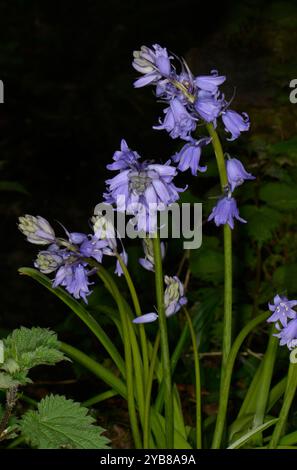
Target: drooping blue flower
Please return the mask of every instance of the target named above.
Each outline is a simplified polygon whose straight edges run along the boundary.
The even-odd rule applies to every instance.
[[[137,324],[150,323],[155,321],[158,317],[158,315],[154,312],[150,312],[152,313],[148,313],[135,318],[134,320],[133,318],[133,323]]]
[[[170,277],[165,275],[164,281],[167,286],[164,293],[164,297],[165,311],[167,317],[171,316],[179,311],[181,307],[187,303],[187,299],[184,295],[184,287],[180,280],[179,280],[177,276]]]
[[[121,141],[121,150],[116,151],[113,156],[114,163],[110,164],[107,165],[107,169],[112,170],[123,170],[128,168],[132,165],[135,164],[140,157],[137,152],[132,150],[128,147],[127,143],[123,138]]]
[[[53,284],[54,288],[60,285],[64,287],[73,297],[77,299],[82,298],[87,304],[87,296],[91,293],[89,289],[90,283],[88,277],[88,271],[84,265],[80,263],[68,264],[66,263],[58,269]]]
[[[225,102],[223,97],[218,94],[220,93],[214,94],[208,91],[201,90],[197,93],[197,97],[194,105],[195,109],[199,116],[201,118],[208,123],[213,122],[216,126],[216,120],[220,114],[223,106]]]
[[[194,140],[196,139],[190,138],[188,143],[186,143],[182,149],[172,157],[173,162],[178,163],[177,169],[183,172],[190,168],[193,175],[196,176],[198,171],[203,172],[207,171],[207,166],[200,166],[199,164],[201,155],[202,147],[210,143],[211,139],[205,137],[198,140]]]
[[[195,130],[196,126],[196,120],[188,111],[183,103],[176,97],[169,102],[169,106],[164,111],[165,117],[162,123],[160,119],[160,125],[156,126],[153,126],[153,129],[158,130],[166,130],[173,139],[178,138],[187,139],[190,133]]]
[[[232,193],[234,191],[235,187],[239,186],[243,184],[244,180],[252,180],[256,178],[251,174],[246,171],[243,165],[238,159],[234,158],[228,158],[226,165],[226,167],[228,179],[231,189]]]
[[[240,133],[249,130],[250,125],[249,116],[245,113],[240,114],[232,110],[227,110],[222,112],[222,119],[225,126],[225,130],[231,134],[231,137],[226,140],[232,141],[239,137]]]
[[[153,243],[151,238],[144,238],[142,242],[143,244],[143,248],[145,256],[145,258],[141,258],[140,257],[139,262],[143,268],[150,271],[154,271],[154,260],[153,247]],[[161,253],[162,259],[164,258],[165,254],[165,246],[163,242],[161,242]]]
[[[286,344],[289,350],[294,349],[297,345],[297,318],[295,318],[288,322],[287,326],[282,329],[281,329],[280,333],[273,335],[280,339],[280,345],[282,346]],[[280,329],[280,328],[277,323],[275,328]]]
[[[140,51],[134,51],[133,53],[134,59],[132,63],[133,67],[144,76],[140,78],[134,82],[134,87],[139,88],[150,84],[157,83],[161,78],[169,76],[171,71],[171,62],[170,64],[171,57],[169,57],[166,48],[163,48],[157,44],[154,44],[151,49],[145,46],[142,46]]]
[[[120,256],[126,266],[127,266],[128,262],[128,256],[127,252],[126,252],[123,247],[123,251],[120,254]],[[119,261],[118,259],[116,265],[115,274],[116,274],[120,277],[123,273],[122,267],[121,266]]]
[[[234,227],[234,217],[241,222],[246,223],[247,221],[243,219],[239,216],[239,211],[237,207],[236,201],[233,197],[229,196],[225,196],[219,200],[216,206],[215,205],[207,221],[214,219],[214,221],[217,226],[227,224],[228,224],[232,230]]]
[[[286,298],[288,297],[276,295],[273,300],[274,304],[268,304],[270,311],[274,313],[268,318],[267,322],[280,322],[283,327],[287,327],[288,319],[295,319],[297,316],[296,310],[291,309],[297,305],[297,300],[292,300],[290,301]]]
[[[19,217],[19,221],[18,228],[26,237],[29,242],[34,244],[45,245],[52,244],[55,240],[55,233],[53,229],[47,220],[40,216],[35,217],[31,215],[25,214],[27,215]]]
[[[213,94],[216,94],[218,90],[218,87],[226,80],[226,76],[219,76],[217,70],[212,70],[210,75],[204,75],[195,77],[194,82],[196,86],[202,90],[209,92]]]
[[[104,254],[108,254],[109,249],[109,245],[107,240],[101,239],[99,239],[95,236],[88,236],[82,243],[79,248],[79,252],[82,257],[89,258],[93,258],[101,264],[102,260]]]

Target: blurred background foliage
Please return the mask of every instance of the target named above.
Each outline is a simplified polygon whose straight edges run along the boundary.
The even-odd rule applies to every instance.
[[[4,81],[5,103],[0,106],[0,160],[6,163],[0,167],[1,265],[1,334],[21,325],[49,326],[57,331],[60,337],[99,357],[101,352],[97,344],[55,298],[28,279],[20,278],[16,271],[19,266],[32,264],[35,249],[27,244],[16,228],[17,217],[24,213],[40,214],[52,221],[61,221],[70,231],[88,231],[88,220],[96,203],[100,202],[108,172],[105,167],[118,147],[122,137],[145,158],[155,158],[165,162],[177,149],[178,144],[165,134],[151,130],[163,108],[153,97],[151,89],[134,90],[132,84],[135,74],[130,64],[133,50],[156,42],[185,57],[195,74],[206,74],[215,68],[228,77],[224,92],[228,98],[234,96],[232,108],[250,114],[251,130],[232,144],[223,139],[224,150],[243,161],[246,168],[258,178],[235,190],[241,215],[249,221],[246,225],[237,224],[234,233],[234,334],[251,318],[263,310],[276,292],[297,298],[297,105],[289,102],[289,82],[297,76],[297,5],[295,1],[286,2],[255,0],[222,2],[215,6],[210,2],[170,0],[144,2],[136,0],[103,2],[88,0],[82,3],[53,1],[15,0],[0,3],[0,79]],[[220,362],[223,268],[221,231],[207,222],[203,227],[203,243],[201,249],[189,253],[183,258],[181,241],[175,240],[168,244],[164,270],[170,275],[179,271],[187,286],[189,302],[199,340],[203,363],[204,413],[212,417],[217,410],[218,368]],[[81,400],[88,398],[92,390],[98,394],[98,383],[92,382],[78,366],[60,365],[53,371],[38,370],[37,384],[27,391],[33,396],[42,397],[49,389]],[[186,173],[179,177],[180,185],[189,184],[189,190],[181,196],[183,201],[202,202],[205,219],[220,192],[211,146],[204,150],[202,164],[208,164],[208,172],[195,178]],[[242,398],[266,347],[267,331],[265,326],[251,337],[240,359],[242,367],[238,369],[233,388],[233,401]],[[141,249],[138,242],[128,242],[129,264],[140,293],[144,312],[152,309],[153,278],[137,264]],[[126,416],[112,415],[117,398],[113,398],[109,410],[109,429],[113,428],[115,445],[130,446],[125,430]],[[102,286],[97,286],[88,306],[107,329],[111,328],[108,316],[98,311],[98,305],[107,309],[113,304]],[[192,395],[191,355],[184,355],[176,374],[181,391],[188,399]],[[172,347],[184,321],[181,314],[170,320]],[[282,348],[278,362],[279,372],[287,365],[287,352]],[[155,334],[155,325],[147,327],[150,333]],[[296,428],[297,414],[290,421]],[[190,398],[188,420],[192,419]]]

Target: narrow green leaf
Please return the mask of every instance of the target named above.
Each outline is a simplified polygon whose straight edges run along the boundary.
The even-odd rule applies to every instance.
[[[275,424],[278,420],[278,417],[267,422],[248,432],[242,436],[237,440],[230,445],[227,449],[237,449],[241,447],[249,441],[252,437],[258,433],[262,432],[266,429]]]

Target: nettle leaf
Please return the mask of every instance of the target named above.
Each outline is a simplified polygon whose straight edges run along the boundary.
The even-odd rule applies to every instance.
[[[78,403],[59,395],[50,395],[42,399],[38,406],[38,411],[28,411],[22,418],[20,423],[21,433],[32,447],[36,447],[40,449],[55,449],[60,448],[83,449],[104,449],[108,448],[109,440],[101,434],[105,431],[102,427],[94,425],[95,420],[87,414],[89,410]]]
[[[297,186],[284,183],[276,182],[270,182],[263,185],[260,189],[259,193],[260,199],[266,202],[270,206],[277,209],[284,211],[290,211],[296,209],[297,205]]]
[[[0,365],[0,369],[6,373],[2,376],[3,388],[8,388],[3,385],[7,382],[7,375],[19,384],[24,384],[30,381],[26,376],[30,368],[40,365],[53,365],[62,360],[66,360],[65,356],[59,349],[59,342],[55,333],[47,329],[39,328],[29,328],[22,327],[13,331],[7,338],[3,340],[4,350],[4,362]],[[0,381],[0,389],[1,387],[1,379]]]
[[[260,243],[264,243],[272,239],[275,230],[277,229],[281,222],[282,216],[277,210],[270,208],[266,206],[258,207],[250,205],[246,205],[241,207],[240,215],[248,221],[245,227],[249,236],[256,241]]]

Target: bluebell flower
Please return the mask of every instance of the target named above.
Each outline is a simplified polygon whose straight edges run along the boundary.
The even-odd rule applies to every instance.
[[[102,262],[103,255],[106,254],[109,250],[109,246],[108,241],[103,239],[99,239],[95,236],[89,236],[88,238],[83,241],[79,248],[79,253],[82,257],[89,258],[93,258],[100,263]]]
[[[232,193],[234,191],[235,187],[240,186],[244,181],[245,180],[252,180],[256,178],[251,174],[246,171],[243,165],[238,159],[234,158],[228,158],[227,160],[226,167],[228,179],[231,189]]]
[[[132,165],[135,164],[140,157],[137,152],[134,151],[129,148],[126,141],[123,138],[121,141],[121,150],[116,151],[113,156],[114,163],[110,164],[107,165],[107,169],[112,170],[123,170],[128,168]]]
[[[123,251],[120,254],[120,256],[122,259],[125,265],[127,266],[128,262],[128,256],[127,252],[126,252],[123,247]],[[119,261],[117,260],[116,266],[115,273],[116,274],[120,277],[123,273],[123,271]]]
[[[181,307],[187,303],[187,299],[184,295],[184,289],[183,285],[177,276],[170,277],[166,275],[164,279],[167,286],[164,293],[164,297],[165,311],[167,318],[179,311]]]
[[[141,258],[140,257],[139,262],[143,268],[150,271],[154,271],[154,258],[153,247],[153,243],[151,238],[144,238],[142,242],[145,256],[145,258]],[[165,254],[165,246],[163,242],[161,242],[161,253],[162,259],[164,258]]]
[[[211,139],[205,137],[197,140],[190,138],[188,143],[185,144],[181,150],[172,157],[173,162],[178,163],[177,169],[183,172],[190,168],[193,175],[196,176],[198,171],[203,172],[207,171],[207,166],[200,166],[199,164],[201,155],[202,147],[210,143]]]
[[[184,289],[183,285],[177,276],[170,277],[165,275],[164,279],[166,286],[167,286],[164,293],[164,299],[165,313],[168,318],[173,315],[179,311],[181,307],[187,303],[187,299],[184,294]],[[138,324],[143,323],[149,323],[155,321],[158,317],[157,313],[151,312],[133,319],[133,322]]]
[[[287,326],[282,329],[281,330],[279,334],[274,334],[274,336],[280,339],[280,345],[282,346],[286,344],[289,350],[294,349],[297,345],[297,318],[295,318],[288,323]],[[280,329],[280,328],[277,323],[276,327],[279,331]]]
[[[218,90],[218,87],[226,80],[226,76],[219,76],[217,70],[213,70],[212,72],[211,70],[211,75],[204,75],[195,77],[194,81],[195,85],[202,90],[209,92],[213,94],[216,94]]]
[[[226,140],[232,141],[239,137],[240,133],[249,130],[250,125],[249,116],[245,113],[240,114],[232,110],[227,110],[222,112],[222,119],[225,126],[226,133],[230,131],[231,137]]]
[[[145,46],[142,46],[140,51],[134,51],[133,53],[134,59],[132,64],[135,69],[139,72],[145,75],[134,82],[134,87],[138,88],[141,87],[158,82],[162,77],[166,77],[170,75],[171,69],[171,62],[170,64],[171,57],[169,57],[166,48],[163,48],[156,43],[151,49]]]
[[[55,233],[53,229],[47,220],[40,216],[35,217],[31,215],[25,214],[27,215],[19,217],[19,221],[18,228],[26,237],[29,242],[34,244],[45,245],[52,244],[55,240]]]
[[[214,219],[214,221],[217,226],[227,224],[228,224],[232,230],[234,227],[234,217],[241,222],[246,223],[247,221],[243,219],[239,216],[239,211],[237,207],[236,201],[233,197],[229,196],[225,196],[218,201],[217,205],[213,208],[211,213],[209,217],[208,216],[208,221]]]
[[[39,252],[36,259],[34,263],[34,266],[41,272],[45,274],[47,274],[51,273],[55,271],[62,265],[64,261],[63,256],[57,252],[48,250],[44,250]]]
[[[267,322],[280,322],[283,327],[287,327],[288,319],[295,319],[297,316],[296,310],[291,309],[297,305],[297,300],[292,300],[290,301],[286,298],[288,297],[276,295],[273,300],[274,304],[268,304],[270,311],[274,313],[268,318]]]
[[[54,288],[60,285],[64,287],[73,297],[77,299],[82,298],[87,304],[87,296],[91,293],[89,289],[90,283],[88,277],[88,271],[85,266],[79,263],[71,264],[66,263],[58,269],[53,284]]]
[[[161,119],[160,122],[161,124],[157,126],[153,126],[153,129],[158,130],[166,130],[173,139],[178,138],[187,139],[190,133],[196,129],[196,120],[188,111],[183,103],[176,97],[169,102],[169,107],[164,110],[165,117],[162,123]]]
[[[154,312],[150,312],[152,313],[148,313],[135,318],[134,320],[133,318],[133,323],[137,324],[150,323],[155,321],[158,317],[158,315]]]
[[[202,90],[198,92],[196,100],[194,104],[195,109],[200,117],[205,121],[209,123],[211,122],[216,125],[216,120],[220,114],[223,106],[225,102],[224,103],[224,98],[219,96],[219,94],[214,95],[210,92]]]

